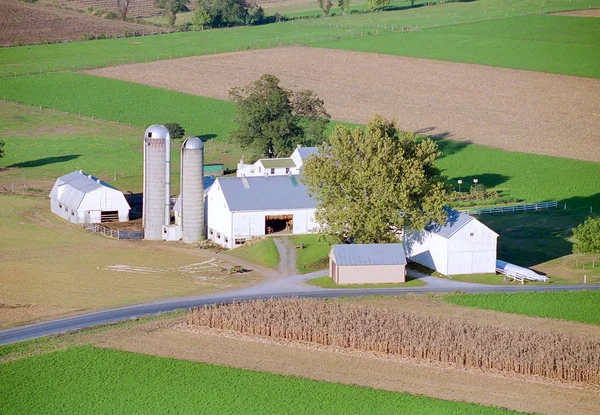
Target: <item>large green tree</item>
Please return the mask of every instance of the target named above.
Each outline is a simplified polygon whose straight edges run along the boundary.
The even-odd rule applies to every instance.
[[[236,103],[236,115],[238,127],[230,134],[230,139],[245,148],[251,148],[270,158],[289,154],[297,144],[309,145],[316,145],[322,143],[325,138],[324,133],[330,118],[324,107],[324,103],[311,91],[301,91],[295,92],[281,87],[279,79],[275,75],[266,74],[242,88],[234,88],[230,90],[230,99]]]
[[[590,217],[586,219],[583,223],[572,229],[573,234],[577,240],[573,247],[573,252],[587,254],[600,254],[600,219],[594,219]]]
[[[182,11],[186,11],[189,0],[154,0],[154,4],[156,8],[162,9],[169,19],[169,23],[170,27],[174,27],[176,20],[176,14]]]
[[[413,133],[400,131],[394,121],[389,121],[380,116],[376,116],[367,124],[366,129],[358,128],[353,129],[338,125],[329,137],[329,144],[320,145],[318,154],[308,159],[304,166],[302,181],[306,184],[309,194],[318,201],[315,219],[320,225],[320,232],[335,237],[339,242],[351,239],[359,243],[373,243],[398,242],[399,231],[405,228],[422,229],[430,223],[445,223],[446,215],[443,206],[447,199],[447,191],[435,161],[441,155],[436,144],[431,139],[418,140]]]

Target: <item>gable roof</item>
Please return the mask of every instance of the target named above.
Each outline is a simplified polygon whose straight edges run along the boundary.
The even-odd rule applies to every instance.
[[[474,221],[479,223],[486,228],[489,229],[489,228],[469,215],[449,208],[444,208],[448,214],[446,223],[442,226],[438,225],[431,225],[425,228],[429,231],[446,239],[450,238],[470,222]],[[495,233],[495,232],[490,229],[491,232]]]
[[[337,265],[344,266],[383,265],[404,265],[407,263],[403,246],[401,243],[391,243],[389,244],[355,244],[333,245],[332,250]]]
[[[298,153],[300,157],[304,160],[313,154],[317,154],[318,152],[318,147],[299,147],[301,148],[297,148]]]
[[[307,195],[306,188],[299,180],[298,176],[287,176],[247,177],[218,178],[212,188],[221,188],[230,211],[280,210],[285,209],[305,209],[316,208],[317,202]]]
[[[78,170],[58,178],[49,196],[67,206],[73,210],[77,209],[81,203],[85,195],[103,187],[109,188],[116,191],[113,187],[93,176],[85,174],[82,170]]]
[[[296,167],[296,165],[294,161],[290,158],[275,158],[273,159],[260,159],[259,162],[266,168],[285,168]]]

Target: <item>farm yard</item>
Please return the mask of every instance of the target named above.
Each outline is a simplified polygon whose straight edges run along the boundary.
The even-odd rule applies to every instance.
[[[498,257],[548,274],[553,290],[563,284],[600,283],[600,259],[592,269],[591,256],[572,253],[574,239],[571,229],[600,210],[600,102],[600,37],[599,0],[482,0],[411,7],[408,0],[394,0],[388,8],[369,14],[365,0],[352,3],[352,12],[343,16],[336,6],[326,19],[313,0],[265,1],[266,14],[281,12],[288,20],[273,24],[90,41],[0,48],[0,140],[6,143],[0,165],[0,227],[5,243],[0,245],[0,330],[97,310],[242,288],[275,277],[283,267],[273,238],[240,248],[236,256],[181,244],[107,239],[62,221],[50,212],[47,195],[56,177],[81,168],[130,195],[142,191],[143,132],[149,124],[177,122],[204,142],[206,163],[222,163],[230,174],[242,155],[252,163],[258,156],[228,140],[235,125],[235,105],[227,100],[229,87],[242,86],[269,71],[280,77],[285,87],[314,90],[333,116],[327,134],[338,124],[359,126],[378,112],[398,119],[399,127],[433,137],[444,155],[436,162],[451,189],[463,180],[463,194],[475,179],[489,190],[498,191],[501,203],[558,201],[558,207],[546,211],[483,215],[477,218],[499,234]],[[600,413],[598,291],[489,294],[433,294],[311,300],[290,299],[223,305],[139,319],[0,347],[0,413],[162,412],[257,413],[508,413],[515,411],[561,414]],[[104,19],[64,9],[73,6],[86,10],[87,0],[60,2],[64,8],[0,0],[2,10],[0,43],[39,43],[82,39],[84,35],[124,36],[126,31],[159,32],[167,29]],[[310,234],[291,238],[296,257],[297,280],[323,275],[330,243]],[[179,141],[172,147],[172,190],[179,192]],[[256,262],[257,270],[233,275],[231,267]],[[412,279],[408,289],[415,290],[429,280]],[[190,22],[190,13],[181,14],[177,24]]]

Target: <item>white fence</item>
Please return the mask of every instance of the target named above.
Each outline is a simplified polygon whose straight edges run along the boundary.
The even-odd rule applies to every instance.
[[[530,211],[545,210],[551,208],[557,208],[559,202],[555,201],[549,201],[551,202],[546,202],[530,204],[521,204],[517,205],[496,207],[486,208],[479,208],[471,209],[459,210],[459,212],[464,213],[471,215],[477,215],[497,213],[506,213],[523,212]]]
[[[112,229],[100,224],[83,224],[84,228],[92,232],[101,234],[105,236],[114,238],[119,239],[143,239],[144,233],[142,230],[124,230]]]

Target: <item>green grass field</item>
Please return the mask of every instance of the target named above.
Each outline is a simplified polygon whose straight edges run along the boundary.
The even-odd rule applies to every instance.
[[[507,410],[354,386],[330,383],[193,362],[90,347],[76,347],[65,350],[0,364],[0,413],[7,414],[40,413],[48,414],[117,413],[129,414],[184,413],[226,414],[287,413],[291,414],[334,413],[457,414],[485,414],[510,413]]]
[[[312,234],[310,235],[296,235],[291,238],[294,244],[302,243],[303,247],[304,248],[296,250],[296,259],[298,272],[303,274],[315,271],[321,269],[327,269],[328,265],[328,255],[331,247],[331,243],[324,239],[319,235]]]
[[[246,244],[233,250],[228,251],[228,254],[251,262],[260,265],[270,268],[276,268],[279,264],[279,256],[276,245],[271,238],[265,238],[265,239],[255,243],[250,244]]]
[[[328,47],[512,67],[585,76],[598,77],[598,43],[587,41],[598,32],[598,19],[571,18],[562,16],[522,17],[519,16],[558,10],[600,7],[600,0],[545,0],[543,5],[537,0],[481,0],[473,2],[464,2],[401,10],[331,17],[326,19],[312,19],[249,27],[242,27],[140,37],[5,48],[0,48],[0,76],[63,70],[71,70],[196,55],[296,44]],[[418,32],[397,32],[403,26],[420,27]],[[461,23],[482,21],[492,19],[480,27]],[[504,30],[515,30],[515,37],[506,37]],[[385,33],[389,34],[378,36],[368,35]]]
[[[561,291],[559,292],[534,292],[505,294],[501,293],[475,294],[461,294],[445,296],[443,300],[457,305],[531,316],[566,320],[591,324],[600,324],[600,291],[585,291],[573,292]]]
[[[419,279],[414,279],[407,276],[405,283],[392,283],[370,284],[337,284],[328,276],[324,276],[307,280],[307,284],[315,285],[324,288],[345,288],[349,289],[358,288],[391,288],[414,287],[425,286],[427,284]]]

